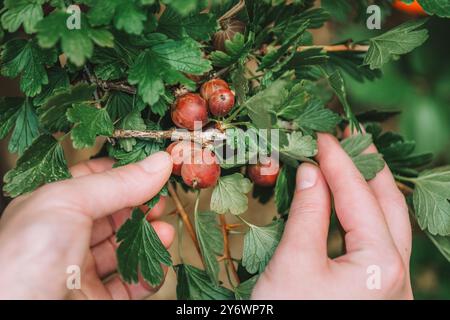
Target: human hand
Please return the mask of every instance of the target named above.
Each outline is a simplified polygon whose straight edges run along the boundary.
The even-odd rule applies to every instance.
[[[320,169],[310,164],[301,164],[297,176],[297,188],[283,236],[275,254],[255,286],[252,299],[409,299],[413,298],[409,276],[409,262],[411,250],[411,230],[407,207],[403,196],[396,186],[393,177],[387,165],[374,179],[367,183],[335,138],[330,135],[320,134],[318,139],[319,151],[317,159],[320,165]],[[346,254],[333,260],[327,257],[327,243],[331,206],[329,187],[333,196],[336,214],[345,232]],[[373,271],[380,272],[380,287],[374,289],[366,284]],[[376,152],[375,146],[371,146],[366,152]]]
[[[131,208],[140,205],[157,194],[170,177],[173,162],[167,153],[161,152],[155,154],[139,163],[111,170],[113,163],[111,159],[99,159],[80,164],[71,169],[73,179],[53,183],[42,187],[34,192],[15,199],[5,211],[0,221],[0,264],[2,268],[0,275],[0,299],[60,299],[64,298],[113,299],[139,299],[155,292],[158,288],[150,288],[147,284],[129,285],[124,283],[117,274],[113,276],[105,283],[101,281],[117,270],[117,262],[115,254],[115,230],[130,216]],[[162,214],[164,207],[164,199],[149,213],[152,225],[166,248],[172,243],[174,235],[173,227],[166,223],[153,220]],[[66,286],[67,275],[66,270],[69,265],[78,265],[81,269],[81,290],[68,290]]]

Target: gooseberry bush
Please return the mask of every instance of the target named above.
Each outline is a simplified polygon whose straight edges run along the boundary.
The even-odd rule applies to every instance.
[[[404,192],[418,225],[450,261],[450,167],[431,168],[432,154],[414,154],[415,143],[394,132],[384,132],[379,123],[395,114],[386,112],[353,113],[346,91],[345,76],[363,82],[382,77],[382,66],[417,48],[427,41],[426,20],[414,17],[390,29],[374,30],[372,38],[332,44],[316,44],[312,32],[337,17],[366,23],[368,5],[377,4],[383,18],[390,14],[392,1],[321,1],[322,8],[310,0],[214,0],[1,0],[1,75],[18,79],[24,97],[0,99],[0,139],[10,136],[9,151],[20,155],[16,167],[4,176],[4,194],[14,197],[30,192],[44,184],[70,178],[61,142],[70,136],[74,149],[90,148],[103,136],[104,146],[99,156],[106,154],[116,160],[115,166],[122,166],[139,161],[158,151],[167,150],[174,160],[173,176],[161,193],[146,203],[148,210],[137,208],[118,232],[118,269],[125,282],[136,283],[141,278],[154,287],[164,278],[163,265],[173,266],[178,278],[177,295],[180,299],[247,299],[259,275],[265,268],[281,237],[295,187],[295,171],[301,162],[313,162],[317,151],[317,132],[326,132],[336,135],[365,178],[371,180],[387,164],[395,175],[400,189]],[[183,260],[176,266],[145,217],[163,196],[172,196],[181,223],[190,235],[203,267],[197,268]],[[243,218],[251,195],[262,202],[274,197],[278,214],[270,225],[255,225]],[[418,0],[428,16],[450,16],[450,4],[444,0]],[[231,257],[228,242],[235,235],[244,235],[242,256]],[[200,193],[206,188],[212,188],[210,211],[200,213],[198,206]],[[181,189],[197,194],[195,206],[185,206],[177,196]],[[360,133],[342,140],[342,129],[349,125]],[[381,154],[362,153],[372,142]],[[240,218],[241,224],[227,224],[227,215]],[[221,263],[229,278],[219,281]],[[238,153],[244,154],[240,161],[227,161]]]

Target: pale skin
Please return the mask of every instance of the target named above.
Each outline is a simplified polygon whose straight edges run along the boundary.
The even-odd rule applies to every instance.
[[[412,299],[412,294],[409,276],[409,263],[411,248],[411,231],[408,212],[403,196],[396,187],[392,175],[387,167],[367,184],[334,137],[322,133],[319,137],[319,154],[317,158],[320,168],[309,164],[300,165],[297,176],[297,188],[282,240],[267,268],[260,277],[253,292],[253,299]],[[5,211],[0,221],[0,299],[142,299],[158,291],[141,282],[135,285],[127,285],[116,275],[110,276],[118,269],[115,254],[115,232],[130,215],[131,207],[138,206],[154,196],[167,181],[171,173],[172,163],[168,154],[160,152],[139,163],[111,170],[113,162],[108,159],[100,159],[77,165],[71,169],[73,179],[47,185],[30,194],[15,199]],[[332,261],[327,255],[327,238],[331,207],[331,194],[333,195],[337,216],[345,232],[346,254]],[[152,224],[164,245],[169,248],[174,238],[173,226],[157,220],[163,213],[166,200],[162,200],[150,213]],[[81,290],[68,290],[66,286],[67,267],[71,265],[81,265]],[[379,266],[381,273],[381,286],[379,290],[369,290],[366,285],[367,268],[372,265]],[[367,152],[377,152],[372,145]]]

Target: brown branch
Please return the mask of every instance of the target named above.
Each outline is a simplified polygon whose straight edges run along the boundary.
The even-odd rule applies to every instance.
[[[124,82],[116,82],[118,83],[113,82],[105,81],[97,79],[96,82],[103,90],[107,91],[111,90],[124,92],[133,95],[137,93],[137,91],[135,87],[129,85]]]
[[[178,129],[161,131],[155,130],[142,131],[134,130],[128,130],[118,129],[113,133],[113,138],[129,138],[152,139],[160,139],[183,140],[188,140],[195,141],[203,143],[207,142],[211,142],[219,140],[227,140],[226,134],[225,134],[217,130],[213,130],[205,132],[200,131],[196,131],[176,130]]]
[[[412,188],[408,186],[401,182],[397,181],[396,180],[396,184],[400,191],[405,195],[409,195],[413,193],[415,191]]]
[[[226,219],[224,214],[220,214],[220,220],[224,243],[224,254],[223,258],[227,260],[229,262],[230,268],[237,284],[239,284],[240,280],[235,266],[232,258],[229,243],[228,231],[227,226]]]
[[[245,7],[245,0],[240,0],[240,1],[222,16],[218,19],[218,22],[221,23],[224,21],[232,18],[238,13]]]
[[[327,52],[343,52],[347,51],[358,52],[367,52],[369,49],[369,45],[362,45],[350,43],[349,44],[331,45],[321,45],[305,46],[301,46],[297,48],[297,51],[304,51],[310,49],[321,49]]]
[[[168,190],[174,202],[177,209],[178,213],[182,220],[190,236],[201,259],[203,260],[200,248],[196,234],[188,215],[181,202],[176,191],[171,183],[169,183],[168,186]]]

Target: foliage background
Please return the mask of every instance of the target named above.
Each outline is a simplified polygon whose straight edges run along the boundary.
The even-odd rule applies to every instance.
[[[417,152],[432,152],[439,155],[436,165],[450,164],[450,60],[450,43],[448,42],[449,20],[433,17],[429,23],[430,38],[425,45],[394,63],[390,63],[383,69],[384,77],[373,82],[358,83],[350,78],[346,79],[352,105],[357,110],[369,110],[373,108],[391,110],[399,110],[403,113],[386,123],[386,128],[399,130],[407,138],[417,141]],[[445,259],[418,228],[413,229],[418,234],[414,238],[411,266],[414,294],[417,299],[450,299],[450,269]],[[368,31],[363,20],[349,25],[340,23],[338,19],[315,33],[316,43],[331,43],[351,38],[355,40],[374,36],[374,31]],[[273,202],[263,205],[252,199],[250,202],[247,219],[257,224],[264,225],[269,223],[276,211]],[[101,144],[99,140],[97,147],[88,150],[74,151],[69,141],[65,142],[65,150],[69,164],[74,164],[94,154]],[[0,176],[14,166],[15,158],[7,152],[7,139],[0,142]],[[175,276],[173,271],[169,271],[168,277],[161,291],[153,299],[175,298]],[[17,82],[0,78],[0,96],[17,96],[19,91]],[[340,250],[342,243],[339,232],[330,233],[330,255]],[[396,12],[385,25],[396,25],[411,17]],[[232,237],[231,249],[238,255],[242,251],[240,238]],[[196,261],[195,252],[185,252],[193,248],[189,247],[184,250],[187,260]],[[194,195],[182,194],[183,203],[194,203]],[[177,261],[177,239],[170,251],[175,261]],[[209,192],[202,195],[205,200],[200,206],[208,209]],[[177,219],[166,215],[165,220],[175,224]],[[8,199],[0,199],[0,213],[6,203]],[[173,211],[174,205],[168,202],[167,212]],[[189,238],[182,242],[189,244]]]

